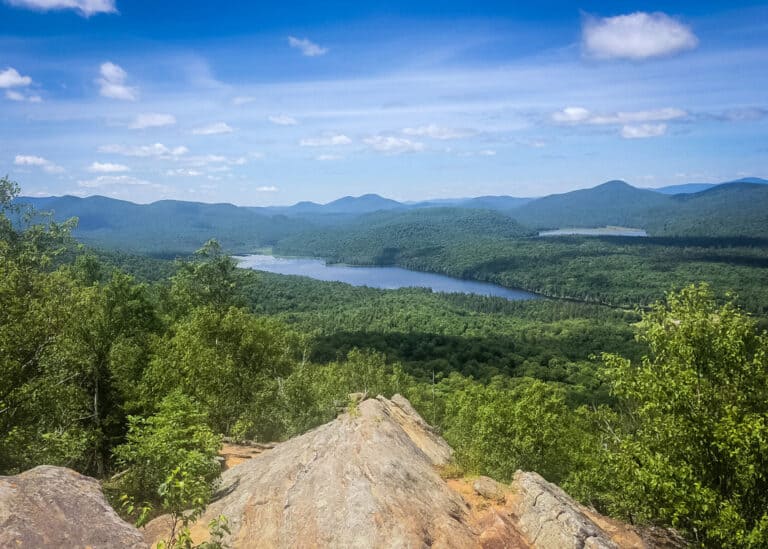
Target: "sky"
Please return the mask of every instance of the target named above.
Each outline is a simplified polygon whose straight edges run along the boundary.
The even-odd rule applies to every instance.
[[[245,205],[284,205],[307,199],[324,203],[345,195],[376,193],[399,200],[497,195],[540,196],[622,179],[638,187],[731,180],[747,176],[768,177],[768,3],[733,0],[700,2],[554,1],[521,2],[432,0],[375,2],[208,2],[200,0],[0,0],[0,173],[20,183],[24,196],[101,195],[144,203],[166,198]]]

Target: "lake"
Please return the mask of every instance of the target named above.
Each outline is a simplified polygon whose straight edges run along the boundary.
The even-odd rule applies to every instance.
[[[267,255],[234,256],[240,267],[280,274],[304,276],[318,280],[342,282],[356,286],[365,286],[382,289],[393,289],[413,287],[428,288],[436,292],[472,294],[505,298],[509,300],[525,300],[537,298],[535,294],[525,291],[506,288],[495,284],[459,279],[443,275],[414,271],[397,267],[364,267],[341,265],[327,265],[322,259],[304,258],[281,258]]]
[[[542,237],[551,236],[576,235],[599,236],[619,236],[642,237],[648,237],[647,232],[642,229],[611,226],[606,227],[592,228],[563,228],[554,230],[540,231],[537,235]]]

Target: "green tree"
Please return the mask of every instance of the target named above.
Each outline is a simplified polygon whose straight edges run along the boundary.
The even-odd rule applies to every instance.
[[[157,502],[167,495],[170,489],[166,483],[178,481],[180,475],[188,478],[187,488],[194,487],[193,491],[174,495],[172,506],[181,506],[185,503],[191,506],[199,500],[207,502],[212,494],[215,482],[220,474],[220,466],[216,458],[221,442],[220,437],[214,434],[207,424],[207,415],[195,401],[177,389],[162,400],[157,413],[147,418],[129,415],[126,442],[114,449],[117,464],[124,469],[118,481],[118,490],[137,501],[142,500]],[[177,498],[183,498],[184,502],[178,503]],[[165,493],[159,491],[164,487]]]
[[[639,339],[648,344],[651,353],[638,364],[617,356],[607,355],[605,360],[615,393],[625,410],[623,430],[617,429],[609,473],[617,479],[616,490],[609,499],[610,510],[641,521],[656,521],[678,527],[699,543],[714,547],[765,547],[768,542],[768,335],[756,331],[754,321],[731,302],[719,306],[706,285],[688,287],[678,293],[669,293],[665,303],[656,304],[639,325]]]
[[[279,387],[283,379],[290,374],[298,347],[298,338],[282,324],[274,320],[257,317],[236,307],[221,310],[212,306],[194,308],[188,316],[177,322],[166,336],[156,341],[152,360],[145,376],[145,395],[156,401],[177,388],[194,397],[207,413],[211,426],[218,432],[230,435],[238,424],[238,434],[250,438],[273,439],[282,433],[280,418],[275,412],[278,408]]]

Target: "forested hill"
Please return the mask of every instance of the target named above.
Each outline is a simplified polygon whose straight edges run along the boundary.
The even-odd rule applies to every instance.
[[[635,188],[622,181],[610,181],[589,189],[578,190],[567,193],[547,196],[528,203],[511,213],[521,223],[539,229],[570,227],[592,227],[610,225],[634,227],[644,227],[651,216],[669,207],[671,198],[649,190]]]
[[[646,226],[651,233],[680,236],[724,236],[764,238],[768,237],[768,185],[753,183],[733,183],[725,185],[719,185],[695,194],[682,194],[672,197],[673,204],[668,207],[671,214],[649,219]]]
[[[448,248],[462,247],[491,236],[495,238],[510,239],[536,234],[504,214],[495,211],[457,208],[427,208],[429,209],[388,212],[379,212],[360,218],[355,222],[343,226],[287,237],[279,242],[275,249],[289,251],[294,255],[307,255],[324,257],[332,261],[360,264],[382,264],[407,263],[410,258],[431,257]]]
[[[84,243],[105,248],[161,256],[187,255],[199,248],[210,238],[216,238],[225,249],[236,251],[249,251],[261,246],[270,245],[285,235],[307,229],[310,225],[299,219],[289,219],[281,215],[268,215],[230,204],[210,204],[169,200],[165,200],[145,205],[99,196],[83,198],[71,196],[40,198],[21,197],[18,202],[30,204],[37,210],[53,212],[55,220],[60,222],[73,217],[78,218],[78,225],[73,235]]]

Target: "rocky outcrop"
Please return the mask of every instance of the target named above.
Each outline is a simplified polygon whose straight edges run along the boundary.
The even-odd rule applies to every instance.
[[[472,547],[477,537],[469,523],[469,510],[462,498],[447,487],[434,468],[450,459],[451,449],[439,436],[432,432],[404,399],[367,399],[332,422],[281,444],[275,448],[224,472],[218,496],[198,522],[203,525],[221,514],[228,516],[231,536],[225,541],[234,547],[294,548],[309,547],[369,548],[378,547]],[[148,526],[150,540],[164,529],[161,517]]]
[[[97,481],[66,468],[49,466],[40,466],[15,476],[0,477],[0,547],[27,548],[129,548],[136,549],[148,547],[139,531],[119,518],[107,502]]]
[[[518,471],[511,486],[514,496],[506,512],[511,517],[515,527],[533,547],[554,547],[566,549],[617,549],[617,545],[611,540],[610,536],[589,519],[578,504],[557,486],[548,482],[535,473]]]
[[[406,399],[397,395],[390,400],[380,397],[358,402],[332,422],[268,450],[224,472],[218,495],[191,531],[198,542],[204,540],[207,522],[222,514],[228,517],[231,535],[224,541],[233,547],[424,548],[500,548],[591,549],[651,547],[633,529],[583,508],[557,487],[536,474],[518,472],[512,485],[502,485],[488,478],[444,481],[437,470],[450,461],[452,451],[445,441],[428,426]],[[145,538],[152,543],[167,531],[167,518],[160,517],[148,525]]]

